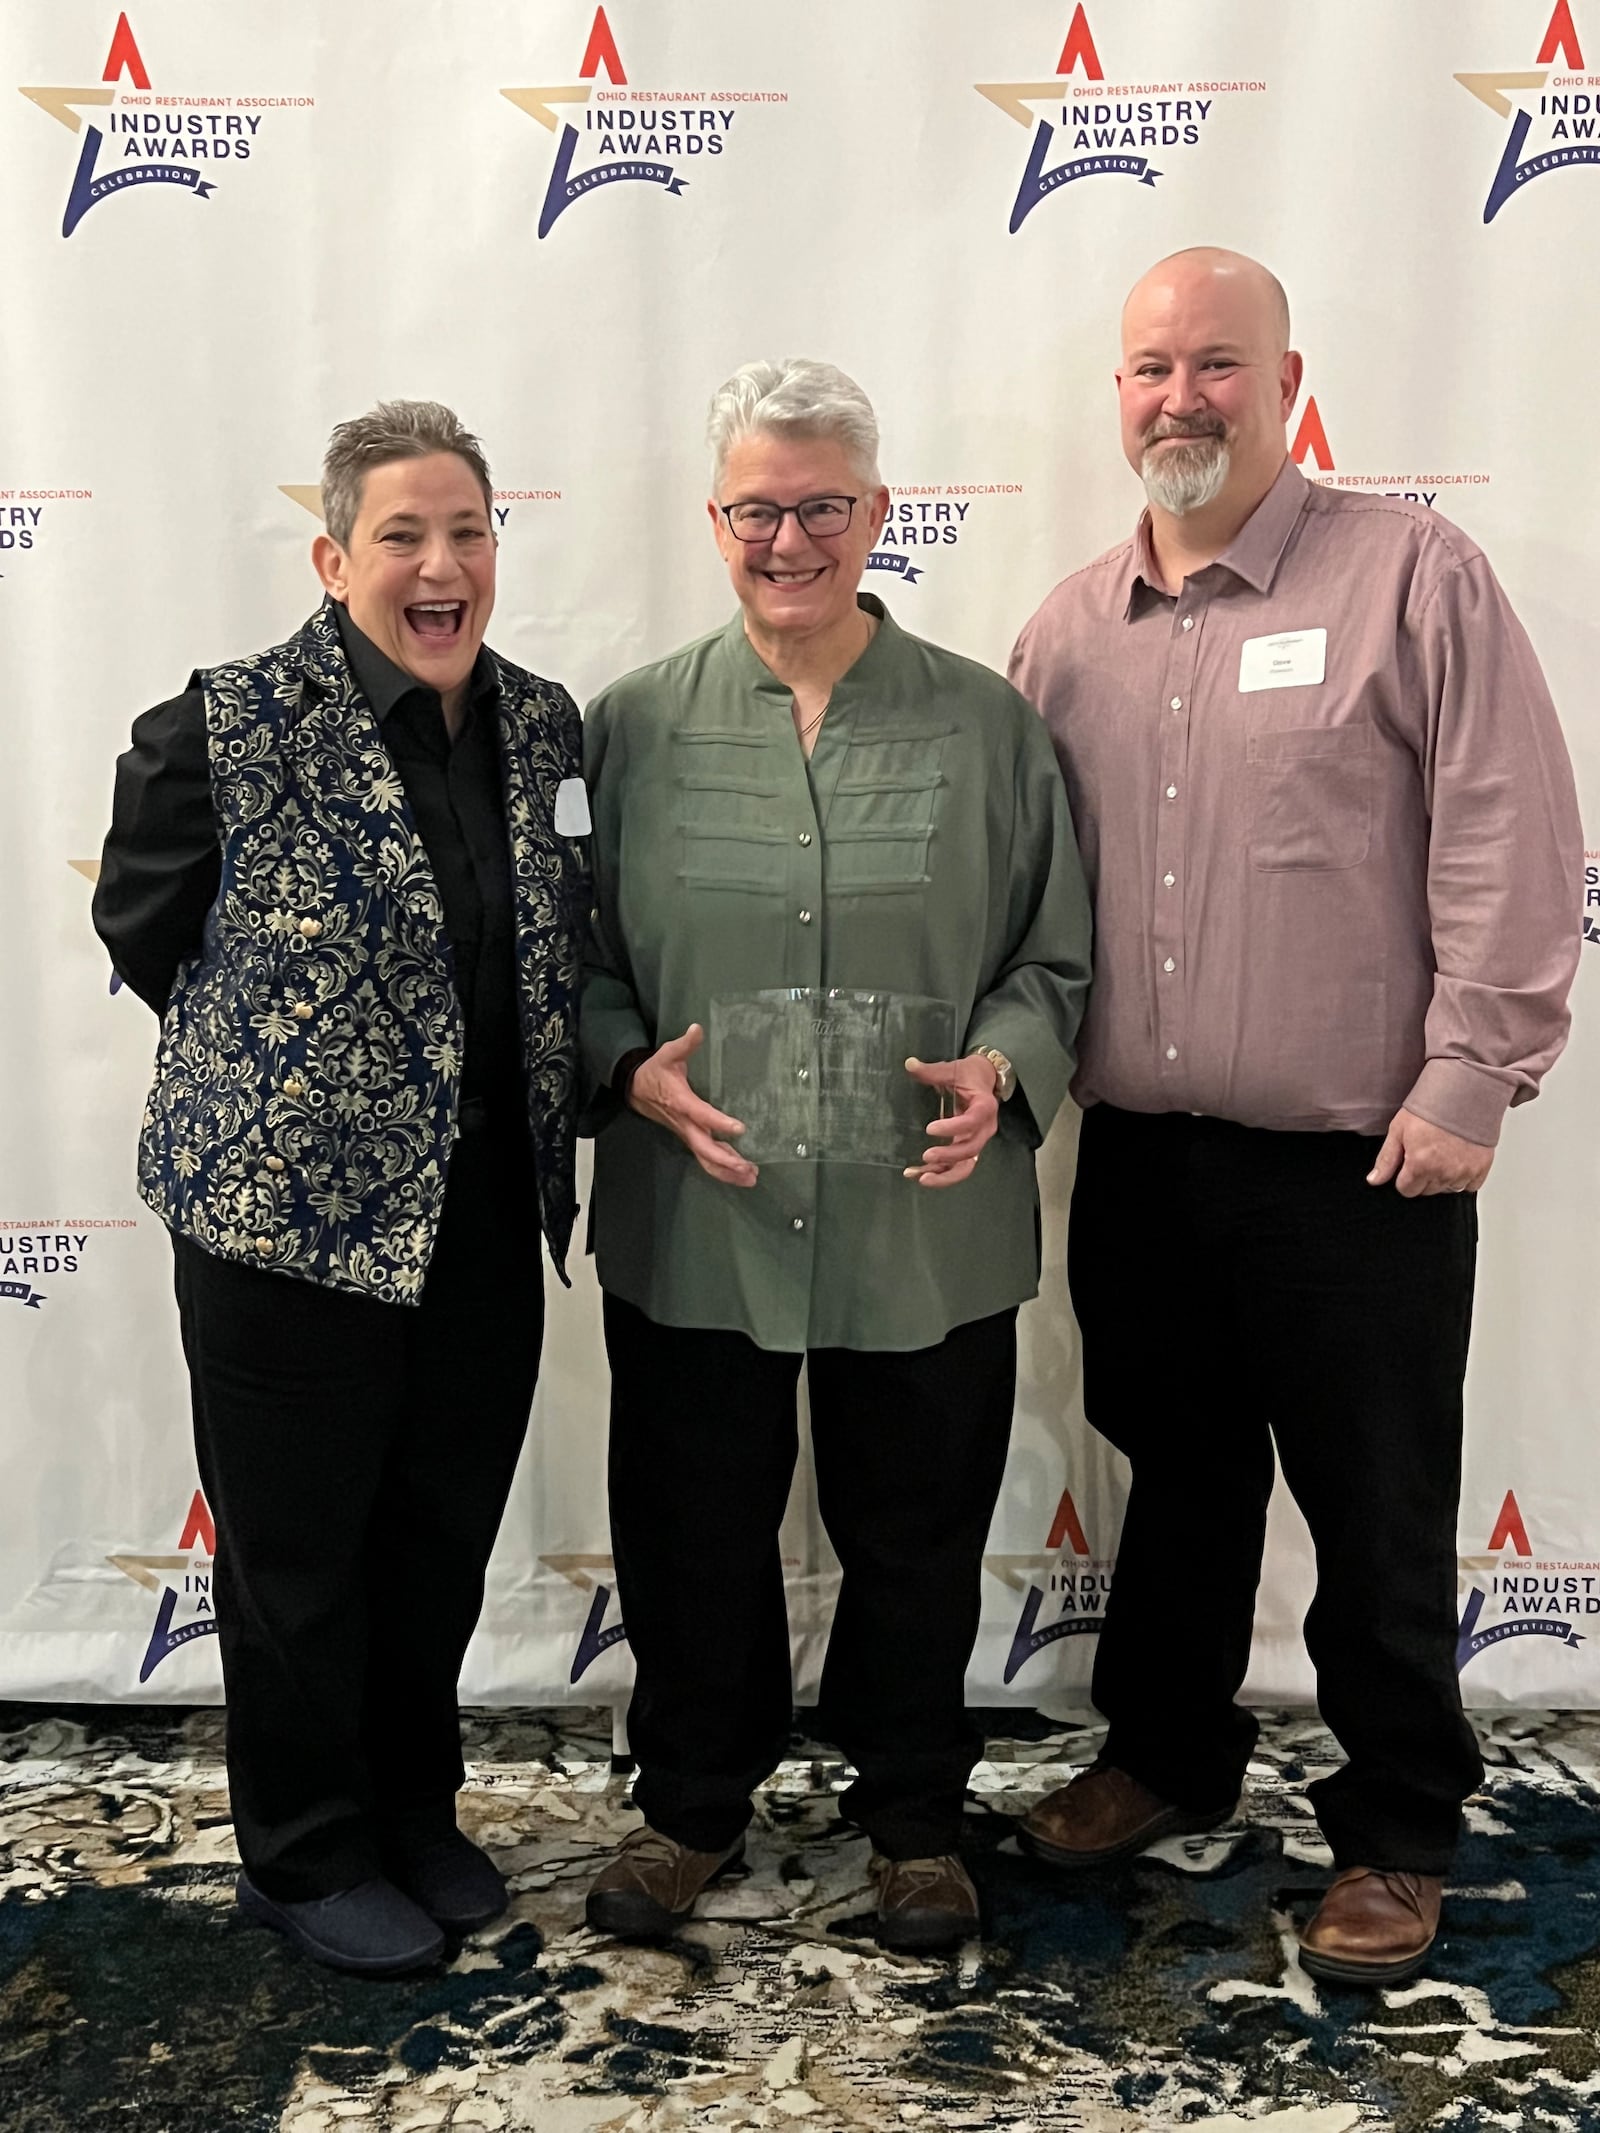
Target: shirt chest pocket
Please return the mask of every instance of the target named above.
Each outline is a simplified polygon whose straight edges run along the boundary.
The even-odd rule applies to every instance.
[[[942,761],[947,732],[918,729],[901,734],[879,734],[851,742],[829,809],[826,828],[827,886],[833,894],[912,888],[927,882],[943,778]]]
[[[785,835],[777,820],[781,796],[764,735],[699,729],[674,735],[674,767],[680,880],[691,887],[778,893],[786,887]]]
[[[1341,727],[1293,729],[1254,734],[1248,741],[1250,859],[1260,871],[1342,870],[1358,866],[1366,859],[1371,841],[1374,769],[1371,725],[1365,723]]]

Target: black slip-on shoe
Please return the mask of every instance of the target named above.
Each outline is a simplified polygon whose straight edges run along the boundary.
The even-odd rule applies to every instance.
[[[429,1965],[441,1955],[444,1943],[439,1927],[416,1903],[390,1882],[377,1876],[324,1899],[280,1903],[266,1896],[241,1871],[236,1884],[236,1902],[245,1915],[283,1935],[304,1954],[326,1967],[369,1977],[397,1975]]]

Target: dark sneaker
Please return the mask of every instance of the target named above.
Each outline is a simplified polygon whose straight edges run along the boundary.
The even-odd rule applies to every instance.
[[[384,1849],[384,1866],[394,1884],[442,1928],[455,1933],[470,1933],[504,1914],[510,1898],[503,1877],[486,1852],[456,1829],[423,1843],[395,1844]]]
[[[1375,1987],[1404,1983],[1420,1971],[1438,1933],[1443,1887],[1438,1876],[1356,1867],[1339,1872],[1300,1937],[1300,1967],[1320,1981]]]
[[[1054,1865],[1072,1867],[1100,1865],[1137,1854],[1168,1835],[1204,1833],[1227,1822],[1237,1810],[1237,1802],[1205,1811],[1181,1808],[1166,1801],[1128,1773],[1109,1765],[1094,1765],[1040,1800],[1025,1818],[1017,1835],[1021,1849]]]
[[[443,1936],[431,1918],[388,1880],[376,1877],[327,1898],[300,1902],[277,1902],[265,1896],[242,1872],[236,1884],[236,1902],[246,1915],[280,1933],[314,1961],[334,1969],[372,1977],[395,1975],[427,1966],[443,1953]]]
[[[952,1947],[980,1930],[977,1892],[963,1863],[954,1855],[892,1861],[874,1854],[868,1868],[877,1886],[877,1938],[881,1946],[897,1951],[936,1951]]]
[[[592,1929],[616,1938],[648,1940],[663,1937],[691,1914],[700,1891],[743,1861],[743,1836],[722,1852],[693,1851],[647,1825],[630,1833],[592,1883],[586,1902],[586,1921]]]

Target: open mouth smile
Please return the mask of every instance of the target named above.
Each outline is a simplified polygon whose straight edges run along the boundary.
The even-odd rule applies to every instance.
[[[808,586],[823,575],[823,565],[811,569],[802,571],[783,571],[768,569],[761,573],[768,581],[783,588]]]
[[[464,600],[415,603],[404,608],[406,622],[413,633],[426,641],[441,644],[448,644],[458,637],[465,623],[467,605]]]

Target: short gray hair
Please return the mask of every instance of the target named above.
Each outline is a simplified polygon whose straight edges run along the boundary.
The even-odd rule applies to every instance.
[[[742,365],[714,394],[708,414],[707,437],[712,452],[712,488],[719,488],[728,454],[735,444],[754,434],[832,439],[844,447],[873,487],[882,483],[878,468],[879,431],[872,405],[860,385],[834,365],[806,358],[788,358],[781,361],[756,360]]]
[[[446,406],[433,401],[395,400],[381,403],[363,415],[339,423],[332,432],[324,459],[321,489],[324,522],[328,533],[340,547],[348,547],[361,504],[365,477],[374,468],[400,460],[451,452],[463,460],[477,478],[492,516],[493,488],[483,445]]]

